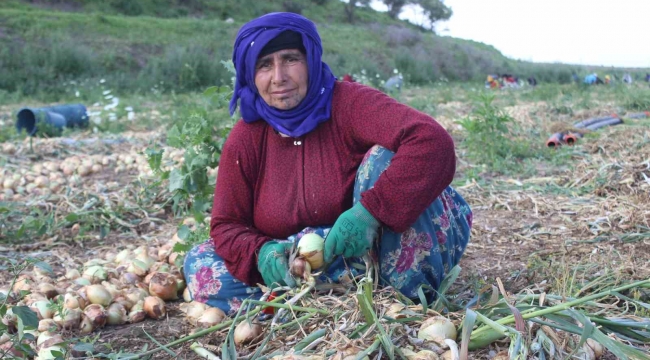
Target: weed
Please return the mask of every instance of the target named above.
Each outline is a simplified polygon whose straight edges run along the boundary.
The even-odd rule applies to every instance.
[[[514,160],[538,156],[534,146],[523,136],[517,136],[507,127],[514,119],[492,103],[496,95],[484,92],[477,96],[477,105],[470,116],[457,122],[466,130],[467,134],[463,142],[468,157],[480,164],[488,166],[494,171],[501,172],[518,168]]]

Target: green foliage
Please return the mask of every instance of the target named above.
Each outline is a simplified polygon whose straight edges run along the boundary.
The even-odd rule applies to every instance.
[[[468,157],[477,163],[488,167],[493,171],[500,172],[516,169],[520,164],[514,161],[536,156],[535,148],[531,142],[522,137],[515,135],[508,126],[513,122],[513,118],[507,114],[493,103],[496,95],[489,93],[480,93],[476,99],[476,105],[471,115],[457,122],[466,130],[467,134],[463,142]]]
[[[196,108],[180,123],[173,125],[167,133],[167,145],[175,148],[184,150],[184,160],[180,166],[171,170],[161,170],[163,150],[152,146],[145,151],[151,169],[163,179],[169,181],[168,189],[172,196],[172,205],[174,213],[179,214],[190,212],[199,222],[203,221],[206,212],[211,208],[214,189],[214,184],[208,177],[207,169],[218,167],[222,147],[232,127],[232,122],[223,125],[222,121],[203,109]],[[210,97],[217,107],[225,107],[232,95],[232,87],[228,86],[208,88],[203,95]],[[234,75],[234,68],[231,63],[221,61],[225,68]]]
[[[0,267],[4,273],[11,279],[8,288],[10,291],[6,296],[0,293],[0,317],[3,321],[0,322],[0,333],[7,337],[7,343],[22,355],[16,358],[31,358],[37,354],[30,347],[23,344],[23,340],[35,341],[34,335],[24,332],[27,330],[37,330],[39,321],[36,313],[27,306],[8,306],[11,304],[17,304],[28,292],[14,293],[10,293],[13,287],[21,273],[36,264],[44,265],[38,260],[33,258],[19,259],[0,257]],[[0,358],[4,358],[11,355],[7,351],[0,349]]]
[[[624,96],[623,107],[628,110],[635,111],[650,111],[650,89],[635,89],[631,91],[628,91]]]

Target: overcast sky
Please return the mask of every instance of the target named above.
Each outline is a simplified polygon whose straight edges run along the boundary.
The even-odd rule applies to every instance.
[[[440,35],[469,39],[492,45],[508,57],[537,62],[556,62],[611,66],[640,67],[650,67],[650,0],[445,0],[445,4],[452,7],[454,14],[448,22],[438,24],[437,28]],[[400,16],[416,22],[424,21],[409,8]],[[379,1],[375,0],[373,6],[379,10],[386,7]]]

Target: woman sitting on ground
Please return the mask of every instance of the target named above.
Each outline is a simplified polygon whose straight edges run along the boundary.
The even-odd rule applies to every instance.
[[[297,285],[289,272],[288,257],[292,244],[307,233],[317,233],[325,238],[324,256],[327,266],[318,281],[345,282],[364,273],[362,257],[372,251],[379,266],[380,283],[392,286],[409,298],[417,299],[420,287],[431,300],[446,273],[458,263],[469,241],[472,216],[469,206],[450,185],[455,173],[455,154],[453,141],[445,129],[429,116],[400,103],[376,89],[352,82],[337,81],[327,64],[323,62],[321,40],[315,26],[310,20],[294,13],[272,13],[253,20],[241,27],[234,45],[233,60],[237,73],[236,84],[230,106],[231,114],[239,107],[243,119],[235,124],[225,143],[220,161],[211,220],[211,240],[195,247],[186,256],[184,271],[192,299],[233,313],[245,298],[261,296],[260,283],[269,287]]]

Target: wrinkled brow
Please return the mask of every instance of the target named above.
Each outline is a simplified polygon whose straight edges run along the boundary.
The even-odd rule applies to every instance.
[[[301,51],[297,50],[291,50],[293,51],[289,51],[283,52],[280,56],[282,61],[283,60],[287,60],[287,59],[295,57],[304,58],[304,54]],[[268,62],[272,61],[273,57],[273,54],[268,54],[258,59],[255,66],[257,67],[262,64]]]

